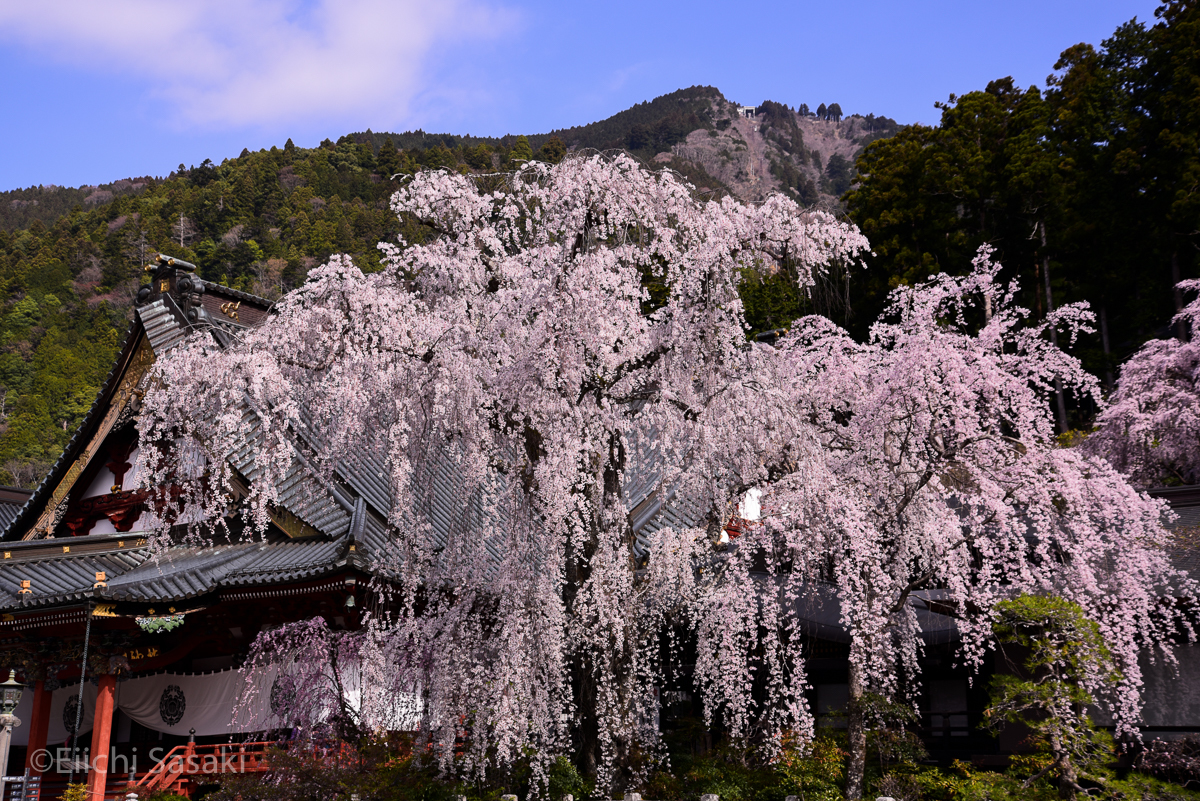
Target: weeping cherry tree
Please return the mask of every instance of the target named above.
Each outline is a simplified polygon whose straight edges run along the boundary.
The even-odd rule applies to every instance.
[[[865,698],[869,694],[914,703],[919,699],[923,609],[951,616],[957,626],[959,660],[977,670],[995,642],[996,604],[1022,593],[1057,596],[1077,605],[1099,626],[1120,677],[1114,684],[1098,671],[1083,677],[1083,690],[1111,708],[1119,734],[1136,736],[1141,680],[1139,652],[1174,659],[1166,644],[1181,631],[1192,634],[1180,597],[1195,597],[1195,587],[1168,562],[1162,504],[1140,494],[1105,461],[1057,443],[1051,411],[1057,380],[1074,393],[1096,395],[1097,383],[1076,360],[1051,343],[1047,327],[1058,326],[1068,342],[1087,327],[1091,315],[1082,306],[1063,306],[1039,323],[1015,303],[1016,287],[996,283],[998,267],[984,250],[967,277],[937,276],[919,285],[898,288],[864,345],[822,317],[800,320],[758,371],[766,391],[753,411],[760,426],[743,452],[761,457],[762,521],[739,539],[727,558],[707,574],[684,571],[672,552],[690,549],[697,563],[706,557],[689,531],[659,541],[649,561],[661,584],[676,583],[678,596],[687,598],[700,643],[696,674],[713,708],[723,709],[726,718],[771,730],[806,716],[802,663],[805,610],[819,604],[836,610],[850,641],[849,672],[847,799],[862,798],[866,750]],[[757,682],[767,687],[758,697],[747,690]]]
[[[1200,341],[1196,340],[1197,323],[1200,319],[1200,301],[1199,297],[1186,306],[1172,321],[1191,333],[1188,339],[1158,339],[1148,342],[1122,365],[1116,390],[1108,407],[1097,417],[1097,430],[1084,441],[1084,450],[1103,456],[1140,486],[1151,487],[1169,484],[1200,484]],[[1200,279],[1180,282],[1177,288],[1184,292],[1200,291]]]
[[[204,477],[179,477],[172,447],[142,449],[146,485],[184,487],[160,502],[162,529],[187,520],[194,536],[210,536],[236,499],[262,531],[298,458],[315,481],[333,485],[336,471],[386,466],[393,540],[376,567],[391,577],[388,613],[371,619],[364,630],[310,648],[311,627],[261,637],[249,668],[290,670],[287,717],[336,717],[342,729],[381,730],[396,720],[393,699],[419,697],[420,730],[443,765],[473,775],[534,753],[535,773],[557,754],[572,753],[603,788],[623,781],[635,754],[658,754],[655,689],[662,684],[659,641],[678,599],[642,571],[624,493],[631,476],[653,474],[659,494],[688,499],[703,518],[687,536],[713,542],[745,487],[761,477],[756,438],[746,434],[771,407],[758,368],[771,349],[747,343],[737,284],[743,268],[788,270],[805,288],[833,264],[853,261],[867,245],[855,227],[777,196],[760,205],[702,200],[672,173],[648,171],[626,157],[572,157],[555,166],[531,163],[509,176],[472,177],[440,172],[421,172],[393,197],[393,208],[412,232],[408,240],[384,245],[385,269],[366,275],[347,258],[336,257],[280,302],[270,320],[224,348],[201,332],[157,365],[158,389],[147,397],[139,426],[143,443],[195,442],[211,465]],[[328,688],[353,652],[364,680],[352,706]],[[692,570],[693,548],[651,556]],[[240,454],[252,464],[235,476],[229,455]],[[799,726],[798,706],[774,725]]]

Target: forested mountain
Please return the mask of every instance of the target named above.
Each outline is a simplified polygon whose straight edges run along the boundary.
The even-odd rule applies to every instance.
[[[245,153],[218,166],[207,163],[160,180],[146,179],[98,204],[79,203],[53,220],[5,217],[6,230],[0,230],[0,285],[5,301],[0,327],[0,481],[27,485],[37,480],[59,452],[88,409],[116,353],[129,320],[132,301],[143,278],[142,266],[159,250],[197,263],[205,277],[273,298],[302,280],[308,269],[334,252],[347,251],[367,269],[379,263],[374,243],[395,236],[399,226],[386,201],[395,186],[375,172],[381,167],[370,147],[348,140],[308,150],[288,145],[257,153]],[[3,207],[28,215],[27,198],[38,199],[38,209],[51,209],[63,197],[78,197],[80,190],[46,189],[5,198]],[[385,148],[380,156],[386,168],[402,171],[418,167],[412,155]]]
[[[560,160],[569,150],[622,148],[650,164],[677,169],[710,198],[727,192],[754,201],[776,191],[847,214],[869,235],[874,251],[866,271],[830,277],[816,292],[800,295],[784,273],[743,285],[751,337],[813,311],[828,313],[862,337],[892,287],[944,270],[965,273],[978,246],[989,243],[1021,286],[1021,300],[1037,317],[1066,302],[1088,301],[1098,313],[1098,333],[1072,345],[1097,376],[1110,384],[1117,363],[1150,337],[1161,336],[1182,299],[1173,284],[1197,273],[1200,102],[1188,88],[1197,84],[1197,14],[1185,4],[1167,3],[1156,26],[1129,23],[1098,48],[1083,44],[1065,51],[1046,90],[1020,88],[1007,78],[943,103],[940,125],[899,127],[890,119],[844,114],[838,103],[793,107],[766,100],[748,113],[712,87],[693,87],[643,103],[595,124],[536,135],[486,138],[424,133],[354,133],[307,150],[292,144],[179,170],[164,178],[142,178],[74,189],[39,187],[0,194],[0,480],[27,485],[37,480],[84,415],[122,339],[147,258],[160,250],[195,262],[203,277],[273,299],[303,282],[309,270],[335,252],[348,253],[366,271],[379,266],[376,244],[401,232],[387,201],[404,175],[429,167],[474,172],[510,169],[524,159]],[[1070,424],[1087,427],[1094,409],[1072,407]]]
[[[125,179],[98,186],[84,186],[72,188],[50,185],[0,192],[0,230],[14,230],[27,227],[36,220],[49,224],[78,207],[86,209],[102,205],[121,195],[136,193],[149,184],[153,179],[145,178]]]

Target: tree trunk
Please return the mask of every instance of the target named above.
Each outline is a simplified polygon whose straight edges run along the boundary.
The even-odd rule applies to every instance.
[[[1107,319],[1106,308],[1106,304],[1101,304],[1099,308],[1099,321],[1102,345],[1105,361],[1105,380],[1106,388],[1110,391],[1114,390],[1115,382],[1112,367],[1112,361]]]
[[[576,712],[578,719],[576,739],[578,750],[576,754],[576,766],[582,776],[592,778],[596,776],[599,763],[599,745],[597,703],[595,683],[590,664],[584,664],[585,660],[581,659],[576,661],[573,680],[575,691]]]
[[[857,665],[852,655],[849,665],[847,716],[848,720],[848,756],[846,772],[846,801],[862,801],[866,754],[866,732],[863,705],[864,688],[861,669]]]
[[[610,440],[608,454],[596,454],[599,482],[587,490],[592,502],[592,519],[587,521],[591,534],[583,552],[570,559],[567,566],[564,597],[569,613],[575,609],[580,586],[591,576],[590,564],[600,545],[602,528],[625,522],[620,476],[625,467],[625,451],[615,434]],[[581,649],[575,658],[573,680],[577,720],[575,738],[579,748],[575,762],[583,775],[594,779],[601,763],[601,750],[598,719],[599,705],[596,682],[597,665],[594,660],[606,657],[588,649]],[[621,785],[630,760],[630,749],[618,739],[609,746],[615,751],[615,781]],[[627,678],[627,666],[617,663],[609,666],[623,679]],[[628,531],[628,539],[632,542],[632,531]]]
[[[1183,310],[1183,294],[1178,285],[1181,280],[1180,269],[1178,255],[1178,249],[1172,251],[1171,260],[1172,283],[1174,294],[1174,298],[1175,310],[1177,314]],[[1184,321],[1180,320],[1175,323],[1175,335],[1181,341],[1185,342],[1189,339],[1187,327]]]
[[[1059,764],[1058,793],[1060,798],[1067,799],[1075,799],[1078,786],[1078,777],[1069,755],[1065,750],[1059,734],[1051,729],[1050,742],[1051,750],[1055,755]]]
[[[1043,252],[1043,261],[1042,268],[1046,306],[1046,314],[1049,315],[1054,309],[1051,286],[1050,273],[1050,262],[1048,254],[1046,229],[1044,220],[1041,224],[1041,241]],[[1060,433],[1065,433],[1069,430],[1064,395],[1061,378],[1057,377],[1055,379],[1057,421]],[[1049,334],[1052,345],[1058,348],[1057,334],[1056,330],[1052,325],[1049,329]]]
[[[576,765],[582,776],[595,778],[599,762],[599,739],[596,684],[591,654],[583,648],[576,651],[572,664],[572,684],[576,716],[574,738],[576,749]],[[574,617],[580,587],[590,574],[589,561],[595,551],[596,541],[594,536],[581,554],[569,554],[564,591],[564,605],[569,615]]]
[[[586,777],[595,777],[599,761],[599,741],[596,688],[592,655],[586,648],[578,648],[575,653],[571,665],[571,678],[576,717],[573,735],[576,765],[581,774]],[[589,521],[592,531],[581,552],[577,552],[568,544],[563,600],[567,615],[573,619],[576,615],[580,589],[590,575],[590,561],[596,550],[598,539],[595,529],[599,522],[594,519]]]

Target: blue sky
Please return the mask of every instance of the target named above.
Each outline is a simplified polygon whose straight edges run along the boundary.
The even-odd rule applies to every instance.
[[[0,75],[4,76],[4,118],[0,126],[0,190],[39,184],[79,185],[141,175],[164,175],[179,165],[234,157],[242,150],[282,145],[290,136],[300,147],[368,128],[496,135],[539,132],[593,122],[647,99],[695,84],[716,85],[729,99],[750,105],[769,99],[790,105],[838,102],[846,112],[885,114],[903,123],[937,121],[934,102],[1011,74],[1021,86],[1043,85],[1060,51],[1077,42],[1098,43],[1131,17],[1150,22],[1158,3],[1150,0],[904,0],[661,2],[574,3],[510,0],[0,0]]]

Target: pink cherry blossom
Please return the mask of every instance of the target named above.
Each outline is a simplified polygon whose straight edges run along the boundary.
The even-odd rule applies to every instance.
[[[1103,456],[1141,487],[1153,487],[1169,483],[1200,484],[1200,344],[1195,339],[1200,313],[1200,298],[1196,298],[1172,320],[1186,323],[1193,336],[1185,342],[1175,338],[1149,341],[1121,367],[1117,386],[1109,406],[1097,417],[1097,430],[1084,441],[1084,450]],[[1200,279],[1180,282],[1179,289],[1190,292],[1200,291]]]

